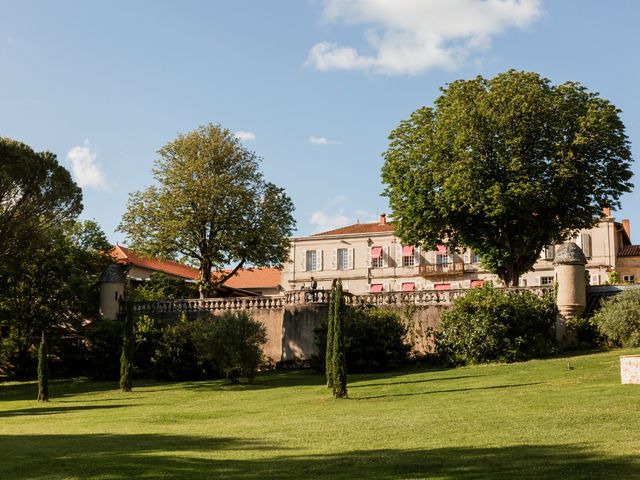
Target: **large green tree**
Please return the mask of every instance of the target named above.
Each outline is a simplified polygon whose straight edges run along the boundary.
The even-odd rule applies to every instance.
[[[390,134],[390,145],[384,156],[382,175],[393,212],[396,232],[403,242],[433,247],[440,243],[448,244],[450,248],[469,247],[478,254],[483,265],[498,276],[507,285],[517,285],[520,275],[532,268],[544,246],[561,242],[579,229],[591,227],[599,220],[603,207],[618,207],[621,194],[631,190],[630,149],[618,108],[574,81],[556,85],[534,73],[510,70],[491,79],[459,80],[447,85],[432,107],[419,108]]]
[[[29,256],[29,248],[47,241],[48,233],[52,228],[57,228],[64,222],[73,221],[82,210],[82,194],[80,189],[73,181],[68,171],[57,162],[55,155],[49,152],[36,152],[25,144],[6,138],[0,137],[0,271],[21,259]]]
[[[29,250],[29,257],[14,261],[0,276],[0,324],[9,334],[3,339],[0,355],[12,368],[15,373],[28,374],[33,360],[32,351],[45,330],[52,349],[60,338],[82,334],[82,324],[84,320],[96,317],[98,311],[100,274],[112,260],[107,254],[110,249],[110,243],[94,221],[85,221],[52,228],[47,233],[46,240]]]
[[[259,169],[259,158],[243,146],[232,132],[218,125],[209,124],[178,137],[160,149],[153,173],[157,184],[144,190],[130,194],[127,210],[119,227],[126,234],[133,247],[147,254],[177,258],[195,266],[200,270],[200,295],[205,296],[214,288],[222,284],[244,266],[279,266],[288,256],[289,240],[294,224],[292,202],[283,189],[265,181]]]

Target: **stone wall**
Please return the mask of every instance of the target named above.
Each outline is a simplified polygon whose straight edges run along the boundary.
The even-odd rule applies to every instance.
[[[265,354],[272,364],[305,362],[315,353],[314,334],[315,328],[327,320],[329,295],[327,291],[312,292],[306,291],[291,291],[280,297],[260,297],[197,299],[151,302],[137,302],[133,304],[134,314],[146,314],[165,321],[177,321],[183,311],[192,320],[221,313],[225,311],[237,311],[248,310],[255,319],[264,325],[267,331],[267,341],[264,347]],[[442,313],[451,306],[452,301],[466,294],[470,290],[435,291],[399,292],[346,296],[345,300],[348,305],[366,308],[375,307],[390,309],[398,313],[408,327],[408,340],[413,344],[415,353],[425,353],[431,350],[428,332],[438,327]],[[507,289],[513,291],[533,290],[537,295],[544,295],[551,287],[536,287],[535,289],[517,288]]]

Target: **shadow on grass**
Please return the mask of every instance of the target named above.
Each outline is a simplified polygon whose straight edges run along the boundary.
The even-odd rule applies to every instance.
[[[61,406],[59,407],[55,405],[31,408],[8,410],[0,411],[0,418],[5,417],[28,416],[57,414],[78,412],[94,410],[114,409],[119,408],[136,406],[132,404],[108,405],[67,406]]]
[[[0,449],[9,461],[0,462],[0,479],[11,480],[19,478],[45,478],[55,480],[65,478],[92,479],[96,478],[123,479],[162,478],[193,480],[215,478],[254,480],[268,478],[284,479],[317,478],[347,479],[360,478],[379,480],[402,478],[420,478],[497,480],[560,478],[566,480],[607,479],[640,479],[640,460],[634,456],[607,456],[581,445],[519,445],[500,448],[480,448],[460,447],[429,449],[377,449],[317,455],[291,455],[284,449],[254,440],[184,436],[139,435],[1,435]]]
[[[422,383],[442,381],[463,379],[470,378],[475,378],[485,376],[483,375],[467,375],[465,376],[446,377],[438,378],[432,378],[410,381],[392,382],[376,383],[372,383],[353,385],[349,384],[348,388],[350,389],[354,388],[375,387],[391,385],[405,385]]]
[[[532,382],[530,383],[512,384],[481,387],[473,387],[453,389],[431,390],[432,391],[406,393],[390,394],[369,396],[357,397],[353,397],[354,400],[366,400],[384,398],[415,396],[444,393],[450,393],[471,391],[484,390],[504,389],[543,384],[543,382]]]

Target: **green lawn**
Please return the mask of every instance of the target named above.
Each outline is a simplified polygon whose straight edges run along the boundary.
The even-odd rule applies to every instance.
[[[482,366],[443,370],[413,369],[382,375],[351,375],[348,400],[333,400],[323,385],[323,378],[310,372],[271,372],[259,376],[254,385],[227,385],[218,381],[171,383],[139,382],[132,394],[120,394],[114,382],[62,381],[51,384],[52,401],[48,404],[36,404],[34,383],[0,384],[0,480],[84,478],[89,479],[170,478],[182,479],[353,478],[380,479],[402,478],[535,479],[640,478],[640,385],[620,385],[618,355],[637,351],[618,351],[515,364]]]

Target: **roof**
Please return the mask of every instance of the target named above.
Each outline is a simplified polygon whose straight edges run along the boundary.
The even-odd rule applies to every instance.
[[[260,268],[251,270],[243,269],[238,271],[233,277],[226,281],[224,285],[234,288],[244,289],[255,288],[277,288],[280,284],[281,270],[274,268]]]
[[[392,223],[385,223],[383,224],[376,222],[374,223],[359,223],[336,229],[315,234],[311,236],[341,235],[346,234],[367,234],[378,233],[393,232],[395,229]]]
[[[199,276],[199,270],[182,264],[172,260],[153,258],[140,255],[123,246],[116,245],[111,253],[118,263],[130,264],[139,267],[164,273],[173,276],[191,280],[196,280]]]
[[[630,256],[640,256],[640,245],[625,245],[619,255],[619,256],[623,257]]]
[[[175,261],[142,256],[123,246],[116,245],[112,251],[112,255],[118,263],[125,264],[129,264],[143,268],[164,273],[173,276],[190,280],[198,279],[200,274],[198,269],[187,266]],[[236,289],[265,288],[277,288],[280,284],[281,270],[274,268],[258,268],[253,270],[243,269],[239,270],[235,275],[224,283],[224,286]]]

